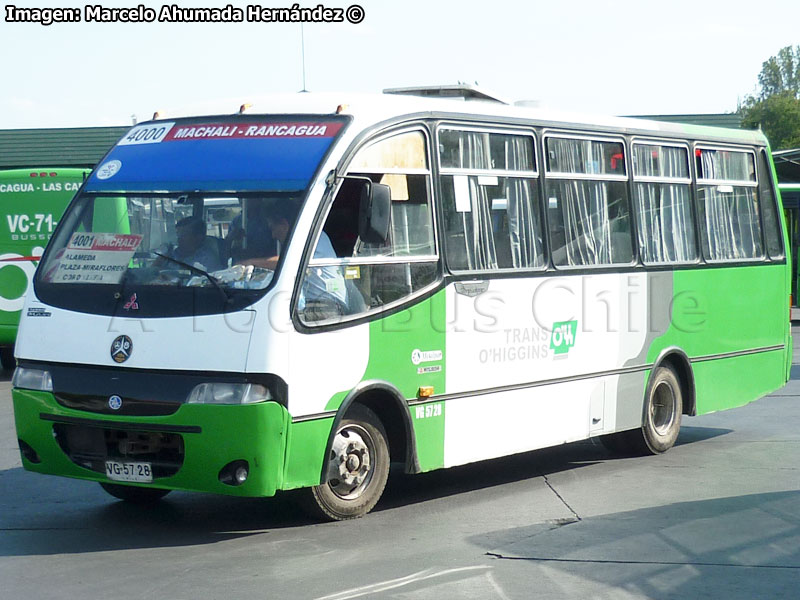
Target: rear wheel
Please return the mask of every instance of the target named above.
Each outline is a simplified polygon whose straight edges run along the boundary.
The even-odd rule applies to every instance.
[[[600,437],[600,441],[607,450],[621,454],[662,454],[673,446],[679,434],[683,407],[681,385],[675,372],[671,367],[661,366],[653,372],[647,391],[641,428],[607,435]]]
[[[660,367],[654,372],[649,386],[641,432],[642,450],[654,454],[659,454],[665,452],[673,446],[677,439],[680,430],[682,410],[682,394],[679,379],[671,367]]]
[[[381,422],[371,410],[361,405],[354,405],[338,426],[328,458],[326,480],[322,484],[310,488],[309,508],[315,516],[336,520],[354,519],[367,514],[377,503],[385,487],[388,477],[390,462],[386,432]]]
[[[128,486],[124,485],[101,482],[100,485],[107,493],[117,498],[128,502],[140,504],[147,504],[155,502],[167,495],[171,490],[155,488]]]

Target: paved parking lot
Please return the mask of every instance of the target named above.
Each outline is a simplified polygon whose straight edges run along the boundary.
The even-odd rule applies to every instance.
[[[609,598],[726,598],[796,598],[800,593],[800,365],[793,380],[779,392],[739,409],[685,420],[677,446],[664,456],[616,459],[589,441],[418,476],[394,475],[376,512],[361,520],[344,523],[313,523],[297,510],[290,495],[251,500],[175,492],[154,508],[131,507],[106,495],[96,484],[31,474],[21,470],[13,426],[8,377],[0,383],[0,597],[44,599],[207,598],[323,598],[333,600],[356,598]]]

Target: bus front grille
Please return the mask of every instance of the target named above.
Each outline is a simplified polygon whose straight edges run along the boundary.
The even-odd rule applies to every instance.
[[[151,464],[154,479],[175,475],[184,463],[184,445],[182,436],[175,433],[127,430],[62,423],[54,423],[53,428],[55,438],[60,447],[73,463],[96,472],[106,473],[106,461],[137,462],[146,462]]]

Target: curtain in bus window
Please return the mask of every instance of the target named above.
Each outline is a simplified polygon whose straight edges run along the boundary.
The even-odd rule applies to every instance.
[[[636,183],[636,192],[638,197],[639,237],[642,258],[645,263],[683,262],[695,260],[696,256],[694,222],[691,206],[689,186],[684,184],[650,183]]]
[[[753,162],[753,157],[750,153],[733,151],[701,149],[700,153],[701,157],[701,170],[702,178],[708,180],[755,181],[755,166]]]
[[[453,270],[481,270],[541,267],[544,263],[541,240],[537,232],[541,231],[535,181],[533,177],[512,177],[486,174],[487,171],[505,171],[534,172],[533,142],[530,136],[493,133],[445,130],[441,135],[442,148],[440,153],[443,167],[484,172],[448,175],[443,177],[444,206],[447,235],[448,263]]]
[[[620,263],[629,262],[632,257],[629,215],[626,186],[624,182],[581,180],[550,180],[549,187],[551,223],[551,234],[553,241],[553,259],[556,265],[567,266]],[[578,173],[603,171],[603,157],[609,152],[599,149],[604,146],[621,148],[621,144],[578,140],[565,140],[556,138],[548,140],[550,165],[558,165],[558,171]],[[621,158],[615,160],[615,169],[623,170]]]
[[[639,226],[639,242],[643,261],[647,263],[682,262],[694,260],[697,254],[695,240],[694,221],[688,184],[673,183],[639,182],[636,187]],[[689,178],[687,156],[687,150],[683,148],[648,145],[634,145],[634,167],[636,176],[684,179]]]
[[[565,173],[607,175],[625,175],[624,149],[622,143],[610,141],[602,141],[583,139],[570,139],[553,137],[547,139],[548,159],[548,170],[553,173]]]
[[[756,188],[747,186],[723,184],[719,185],[700,185],[699,190],[699,201],[703,224],[703,242],[709,260],[729,260],[753,258],[763,256],[763,251],[756,192]],[[701,150],[701,172],[704,179],[742,181],[755,181],[754,167],[751,155],[747,153],[710,150]]]
[[[536,189],[530,180],[509,177],[506,181],[507,215],[512,266],[516,268],[538,267],[544,264],[541,245],[539,221],[538,202],[536,196]],[[507,143],[506,157],[508,162],[506,170],[526,170],[533,162],[527,138],[510,137]]]
[[[444,192],[450,197],[449,206],[455,208],[448,216],[448,232],[447,241],[451,267],[458,270],[483,270],[497,268],[497,260],[493,234],[491,208],[485,186],[481,184],[481,177],[474,175],[459,175],[444,178],[444,184],[449,188]],[[451,149],[450,159],[458,169],[487,169],[489,165],[488,149],[489,145],[489,133],[446,131],[449,143],[457,140],[457,150]]]
[[[701,186],[699,190],[699,201],[702,218],[704,222],[703,231],[703,242],[709,260],[730,260],[760,257],[763,253],[758,212],[756,201],[755,188],[736,186]]]
[[[565,245],[561,252],[554,251],[554,261],[559,265],[579,265],[608,264],[612,263],[611,238],[611,230],[608,212],[607,182],[578,180],[579,181],[556,181],[552,183],[556,191],[555,196],[558,200],[558,224],[563,228]]]
[[[462,213],[462,222],[465,232],[470,230],[471,238],[467,244],[468,269],[482,270],[498,268],[497,257],[493,232],[492,217],[486,187],[482,185],[478,176],[468,176],[468,183],[471,211]]]

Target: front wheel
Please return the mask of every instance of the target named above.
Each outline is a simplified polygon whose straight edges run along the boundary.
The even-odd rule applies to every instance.
[[[130,486],[101,482],[100,485],[107,493],[119,499],[136,504],[148,504],[156,502],[168,494],[172,490],[154,488]]]
[[[334,520],[344,520],[358,518],[368,513],[377,503],[385,487],[388,477],[390,462],[387,438],[383,425],[374,413],[364,405],[354,405],[348,412],[337,428],[327,462],[326,480],[319,485],[310,488],[311,510],[317,516]]]

